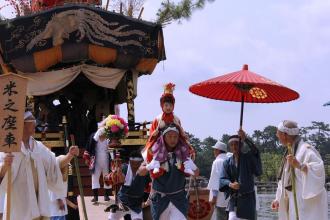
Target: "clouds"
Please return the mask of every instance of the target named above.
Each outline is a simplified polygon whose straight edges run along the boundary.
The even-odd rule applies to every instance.
[[[270,124],[277,125],[278,121],[285,119],[292,119],[298,121],[302,125],[308,125],[313,119],[328,122],[328,110],[321,105],[330,98],[328,67],[327,61],[330,47],[328,42],[330,23],[327,15],[330,11],[330,4],[326,1],[274,1],[270,2],[258,1],[242,1],[216,1],[212,4],[208,4],[204,10],[196,12],[191,20],[180,25],[172,24],[164,29],[167,54],[167,60],[156,69],[153,76],[141,78],[139,84],[139,98],[135,101],[144,103],[146,98],[156,101],[148,101],[148,110],[141,112],[137,112],[138,117],[149,118],[160,111],[158,99],[162,91],[161,85],[171,80],[178,85],[175,94],[177,99],[176,112],[182,120],[185,129],[203,138],[209,135],[218,137],[225,133],[232,133],[237,130],[239,121],[239,104],[205,99],[189,93],[188,88],[191,84],[240,69],[244,63],[248,63],[251,70],[296,90],[301,94],[301,98],[295,102],[276,104],[247,104],[245,109],[245,129],[251,132],[256,129],[260,129]],[[154,84],[150,90],[146,90],[145,85]]]
[[[164,28],[165,44],[167,60],[159,63],[152,76],[143,76],[139,78],[138,87],[138,96],[135,101],[136,121],[152,120],[160,112],[159,99],[163,91],[162,86],[168,82],[173,82],[177,85],[175,92],[176,101],[175,112],[181,119],[185,129],[201,138],[212,136],[218,138],[224,133],[233,133],[238,129],[240,105],[235,103],[211,100],[191,94],[188,90],[190,85],[213,77],[241,69],[243,64],[249,64],[250,70],[296,90],[301,94],[301,98],[294,102],[275,104],[247,104],[245,108],[244,128],[249,132],[259,129],[271,124],[276,126],[282,119],[292,119],[298,121],[300,125],[307,125],[313,120],[329,123],[330,108],[322,107],[324,103],[330,100],[330,81],[329,70],[330,44],[330,1],[320,0],[281,0],[273,1],[251,0],[240,0],[232,1],[219,0],[206,4],[205,9],[195,12],[192,18],[179,24],[174,23]],[[143,14],[143,20],[155,20],[155,15],[160,5],[160,1],[147,0]],[[126,107],[122,105],[122,116],[126,115]]]

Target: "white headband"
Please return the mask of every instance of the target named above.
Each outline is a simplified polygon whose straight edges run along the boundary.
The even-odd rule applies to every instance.
[[[24,113],[24,120],[32,116],[33,118],[33,116],[32,112],[28,111]]]
[[[143,161],[143,158],[139,157],[129,157],[130,162],[131,161],[135,161],[138,162]]]
[[[280,122],[277,128],[280,131],[289,135],[294,136],[299,135],[299,128],[289,128],[285,127],[283,122]]]
[[[102,127],[98,129],[93,138],[94,138],[95,141],[99,141],[99,137],[104,134],[105,134],[105,129],[106,128]]]
[[[170,127],[166,128],[163,132],[163,136],[164,135],[168,132],[170,131],[174,131],[178,133],[179,133],[179,130],[175,127]]]
[[[232,138],[228,140],[228,144],[230,144],[230,143],[235,141],[238,142],[239,142],[239,138]]]

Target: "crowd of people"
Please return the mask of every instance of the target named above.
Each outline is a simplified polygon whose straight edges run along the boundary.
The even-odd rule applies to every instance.
[[[160,100],[162,113],[154,119],[150,131],[150,136],[146,145],[142,151],[134,151],[130,154],[128,163],[123,165],[119,173],[122,184],[117,196],[119,209],[110,212],[108,220],[118,220],[129,215],[131,220],[143,220],[143,207],[150,206],[153,220],[183,220],[188,218],[189,200],[189,193],[186,189],[186,176],[198,177],[200,171],[194,162],[195,152],[189,142],[181,125],[180,119],[174,114],[175,99],[173,95],[174,85],[168,84]],[[12,168],[12,202],[11,219],[18,220],[24,220],[65,219],[67,202],[66,198],[67,188],[67,167],[72,158],[79,154],[79,147],[71,146],[67,154],[56,157],[51,151],[40,142],[33,138],[35,130],[36,120],[30,111],[24,114],[24,130],[20,153],[0,153],[0,197],[4,198],[6,192],[8,167]],[[281,166],[276,197],[270,206],[274,211],[278,211],[279,220],[300,219],[313,219],[324,220],[328,219],[328,210],[327,193],[325,189],[325,174],[323,161],[315,147],[305,142],[300,138],[298,124],[292,121],[286,120],[277,125],[277,137],[286,150]],[[214,208],[213,218],[219,220],[252,220],[257,219],[255,178],[262,174],[262,164],[259,150],[241,128],[238,133],[230,136],[228,143],[218,142],[213,146],[215,159],[212,166],[208,188],[210,193],[209,202]],[[104,126],[101,121],[98,125],[98,130],[90,136],[84,157],[92,173],[93,202],[98,202],[99,179],[101,174],[106,177],[111,171],[109,167],[111,158],[108,153],[108,141],[105,135]],[[109,202],[111,193],[111,184],[104,184],[105,191],[104,200]],[[3,213],[7,211],[2,203]]]

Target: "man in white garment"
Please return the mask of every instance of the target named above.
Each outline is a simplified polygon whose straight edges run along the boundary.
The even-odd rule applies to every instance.
[[[61,169],[65,166],[72,160],[74,156],[79,154],[79,150],[77,146],[70,147],[68,154],[59,159],[45,146],[41,142],[37,141],[32,137],[34,134],[36,121],[31,112],[26,112],[24,115],[24,125],[22,142],[21,147],[21,152],[7,153],[9,154],[1,153],[0,156],[0,161],[4,160],[0,165],[0,178],[4,177],[0,186],[0,196],[6,193],[7,188],[7,172],[10,165],[12,169],[11,209],[10,211],[11,219],[16,220],[42,220],[49,219],[50,215],[50,199],[48,189],[60,195],[63,188],[63,179]],[[4,220],[5,218],[6,208],[4,209]]]
[[[99,180],[102,173],[103,178],[108,175],[109,171],[110,161],[110,156],[108,152],[108,146],[109,142],[105,134],[105,129],[100,123],[97,132],[93,133],[90,137],[86,147],[85,155],[89,155],[84,159],[90,160],[87,158],[94,158],[92,163],[89,163],[89,168],[92,173],[92,188],[94,196],[91,202],[98,202],[98,189],[100,188],[100,184]],[[105,201],[110,201],[111,185],[104,184],[105,193],[104,198]]]
[[[51,216],[50,220],[66,220],[66,215],[68,215],[67,201],[66,201],[68,186],[68,179],[69,167],[69,163],[68,165],[62,168],[61,170],[63,178],[63,186],[62,184],[63,189],[61,193],[61,194],[54,193],[53,191],[49,191],[49,192],[51,203],[50,207],[51,211]],[[64,156],[62,155],[58,157],[60,159]]]
[[[327,193],[324,186],[325,184],[325,173],[323,161],[318,151],[312,146],[302,140],[299,135],[299,129],[296,122],[286,120],[279,124],[277,130],[277,136],[282,145],[287,148],[292,147],[292,155],[287,150],[283,161],[275,200],[272,203],[272,210],[278,210],[279,220],[289,220],[296,219],[307,220],[311,219],[324,220],[328,220],[328,210]],[[296,196],[294,196],[294,187],[295,185]],[[292,174],[295,178],[295,181],[292,181]]]
[[[226,208],[228,204],[228,198],[226,201],[224,193],[219,191],[220,174],[222,169],[223,169],[223,163],[224,161],[227,157],[227,146],[224,142],[218,141],[212,148],[214,149],[214,153],[215,159],[213,162],[211,172],[210,178],[207,189],[208,188],[210,192],[209,200],[212,205],[215,206],[214,213],[215,219],[220,220],[227,220],[228,218],[228,214],[226,210]]]

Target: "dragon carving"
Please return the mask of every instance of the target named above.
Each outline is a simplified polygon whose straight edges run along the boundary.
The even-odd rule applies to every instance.
[[[81,9],[70,10],[59,13],[53,15],[51,19],[47,24],[45,29],[28,43],[26,47],[26,51],[30,50],[40,42],[51,37],[52,39],[53,46],[57,46],[63,44],[64,40],[69,38],[70,34],[76,31],[77,42],[81,42],[85,37],[92,43],[100,46],[104,46],[103,41],[110,42],[118,46],[125,46],[132,45],[140,47],[142,45],[140,41],[132,39],[128,40],[120,40],[121,37],[126,37],[134,35],[141,39],[146,36],[145,32],[138,30],[123,30],[130,25],[121,25],[117,22],[109,22],[105,20],[99,15],[91,10]]]

